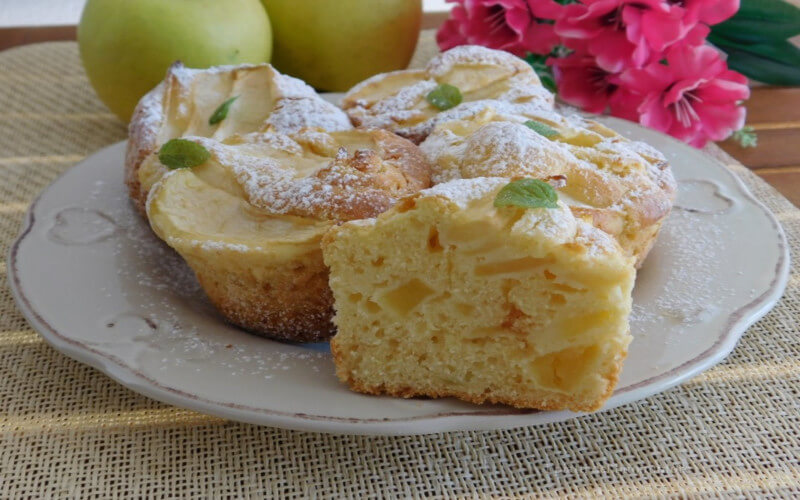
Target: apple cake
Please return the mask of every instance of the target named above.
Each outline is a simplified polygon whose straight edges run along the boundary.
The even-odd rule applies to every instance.
[[[363,393],[399,396],[455,397],[474,403],[501,403],[523,408],[589,411],[598,409],[613,391],[631,338],[628,321],[635,270],[632,257],[624,253],[615,239],[574,214],[562,201],[555,201],[545,209],[499,204],[502,194],[524,181],[540,186],[543,181],[483,177],[446,182],[405,198],[376,218],[352,221],[330,229],[322,238],[323,258],[330,269],[330,284],[335,300],[338,332],[330,342],[338,377],[353,389]]]
[[[205,137],[223,139],[233,135],[269,131],[289,133],[308,127],[317,127],[329,131],[348,130],[352,128],[348,117],[342,110],[319,97],[313,89],[300,80],[281,74],[268,64],[255,65],[221,66],[201,70],[186,68],[179,61],[169,68],[165,80],[141,99],[134,112],[129,127],[129,139],[125,163],[126,179],[131,199],[143,214],[147,194],[138,183],[138,170],[143,160],[170,139],[186,136]]]
[[[271,132],[234,135],[222,141],[204,137],[174,139],[140,163],[137,181],[148,195],[146,213],[154,232],[183,257],[195,273],[209,298],[227,320],[257,334],[288,341],[321,341],[332,335],[332,297],[328,285],[328,271],[322,260],[320,240],[329,227],[344,221],[375,216],[392,206],[397,199],[430,186],[429,167],[418,147],[405,139],[383,130],[356,130],[325,132],[318,129],[305,129],[289,135]],[[195,165],[170,169],[176,161],[175,145],[197,152]]]
[[[557,179],[564,184],[560,190],[561,199],[570,207],[576,217],[584,218],[615,237],[624,251],[635,257],[637,266],[641,265],[653,245],[662,223],[670,212],[675,195],[676,185],[667,161],[662,154],[645,143],[628,140],[601,124],[576,115],[564,116],[552,110],[523,110],[513,113],[487,108],[477,114],[466,118],[439,122],[420,147],[431,163],[433,184],[464,178],[489,177]]]
[[[552,109],[554,96],[542,86],[537,75],[525,61],[509,53],[478,46],[459,46],[432,58],[424,69],[395,71],[374,76],[354,86],[344,97],[341,104],[355,125],[387,129],[418,143],[425,138],[437,122],[471,115],[489,106],[519,110]]]

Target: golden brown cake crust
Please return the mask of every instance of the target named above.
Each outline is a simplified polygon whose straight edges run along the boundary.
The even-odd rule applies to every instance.
[[[328,270],[322,262],[321,251],[297,256],[293,262],[283,262],[281,266],[268,269],[257,278],[250,272],[216,272],[200,266],[195,269],[198,279],[209,298],[226,320],[255,334],[279,340],[298,342],[316,342],[326,340],[336,332],[331,320],[333,313],[333,298],[328,283]]]
[[[607,383],[607,391],[595,400],[589,401],[564,394],[554,394],[550,392],[531,388],[523,398],[513,398],[497,397],[491,394],[478,394],[456,391],[419,391],[407,385],[389,385],[385,384],[371,385],[359,380],[346,370],[347,362],[334,337],[330,342],[331,350],[336,368],[337,377],[354,391],[371,395],[387,395],[395,397],[408,398],[422,397],[439,398],[452,397],[475,404],[504,404],[523,409],[552,410],[559,410],[568,409],[572,411],[582,411],[589,412],[599,410],[607,399],[611,396],[619,378],[627,351],[623,352],[618,360],[603,376]]]
[[[418,147],[405,138],[381,129],[358,129],[351,132],[344,132],[340,134],[366,134],[377,144],[375,150],[360,150],[333,161],[326,167],[318,171],[315,176],[331,195],[321,202],[294,207],[289,213],[296,215],[340,222],[376,216],[391,207],[399,197],[411,194],[431,186],[429,163]],[[400,173],[402,180],[394,174]]]
[[[143,97],[135,109],[129,124],[129,133],[124,166],[125,172],[125,182],[128,188],[129,196],[134,205],[141,215],[146,216],[145,206],[147,198],[147,192],[143,191],[139,179],[138,170],[145,158],[155,151],[157,147],[157,138],[160,121],[153,116],[154,111],[162,107],[165,83],[172,77],[168,74],[166,81],[161,83]]]

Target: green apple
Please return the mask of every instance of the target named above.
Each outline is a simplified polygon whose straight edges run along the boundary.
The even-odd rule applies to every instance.
[[[257,0],[89,0],[84,8],[78,29],[78,39],[81,57],[90,81],[101,100],[122,120],[128,121],[138,100],[163,79],[167,68],[178,59],[188,67],[201,68],[222,64],[261,63],[269,60],[272,45],[270,23],[262,4]]]
[[[330,91],[345,91],[358,82],[377,73],[406,68],[413,54],[419,34],[422,10],[420,0],[263,0],[272,22],[274,37],[273,65],[280,71],[302,79],[318,89]]]

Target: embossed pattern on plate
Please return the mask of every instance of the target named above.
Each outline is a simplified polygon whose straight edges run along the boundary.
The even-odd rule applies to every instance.
[[[531,412],[499,406],[476,406],[453,400],[406,400],[353,394],[335,379],[327,344],[296,345],[275,342],[250,335],[224,323],[205,298],[191,271],[173,251],[158,240],[130,205],[122,180],[123,142],[96,153],[55,181],[31,207],[26,225],[10,252],[9,271],[13,291],[23,313],[52,345],[68,355],[96,367],[132,389],[162,401],[235,420],[306,430],[372,434],[408,434],[470,429],[496,429],[558,421],[580,416],[569,412]],[[617,391],[606,405],[606,410],[665,390],[721,361],[745,330],[777,301],[785,287],[789,266],[787,244],[778,222],[727,169],[705,154],[660,134],[614,118],[601,119],[625,135],[649,142],[667,154],[680,184],[677,204],[637,279],[631,324],[634,337]]]

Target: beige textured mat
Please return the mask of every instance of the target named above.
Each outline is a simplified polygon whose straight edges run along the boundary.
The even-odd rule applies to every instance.
[[[558,424],[492,432],[463,432],[419,437],[375,437],[335,436],[289,431],[234,423],[161,404],[127,390],[95,370],[65,357],[45,344],[17,311],[7,286],[4,257],[21,224],[27,205],[53,178],[91,152],[125,137],[125,129],[96,99],[83,74],[74,42],[27,46],[0,53],[0,425],[0,498],[49,497],[113,498],[118,497],[190,497],[195,498],[265,496],[284,498],[294,495],[347,497],[374,496],[633,496],[696,496],[715,495],[797,497],[800,491],[800,271],[795,265],[785,297],[773,311],[749,330],[728,361],[672,391],[611,411]],[[727,163],[782,221],[794,255],[800,255],[800,211],[746,169],[725,157]],[[430,33],[426,33],[421,51],[432,52]]]

